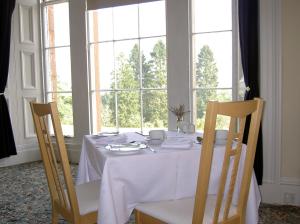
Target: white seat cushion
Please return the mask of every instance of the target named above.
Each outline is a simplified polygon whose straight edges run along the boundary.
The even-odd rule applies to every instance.
[[[80,215],[84,215],[91,212],[96,211],[98,211],[100,185],[100,181],[98,179],[97,181],[93,181],[75,186],[75,188],[77,196],[78,203]]]
[[[194,203],[194,198],[186,198],[184,199],[176,200],[164,201],[149,203],[143,203],[136,206],[136,209],[146,214],[156,218],[160,220],[169,224],[191,224],[193,215]],[[209,195],[207,198],[206,208],[204,218],[204,223],[212,223],[213,214],[215,205],[216,197],[215,195]],[[229,217],[236,213],[236,207],[232,205],[229,213]],[[222,208],[220,214],[219,220],[221,220],[224,208]]]

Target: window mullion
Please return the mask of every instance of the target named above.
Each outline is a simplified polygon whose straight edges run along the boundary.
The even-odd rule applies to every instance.
[[[113,70],[114,76],[114,88],[115,110],[115,119],[117,131],[119,131],[119,127],[118,110],[118,92],[116,91],[118,87],[118,81],[117,76],[115,70],[116,72],[116,63],[115,59],[116,57],[115,52],[116,54],[115,47],[115,42],[113,42],[113,55],[114,61],[113,59],[114,68],[114,72]],[[112,8],[112,22],[111,26],[113,27],[112,33],[113,31],[113,40],[115,36],[114,27],[114,11]]]
[[[140,101],[140,121],[141,133],[143,133],[143,103],[142,84],[143,70],[141,48],[140,28],[140,7],[138,6],[138,39],[139,57],[139,91],[140,97],[139,95]]]
[[[239,76],[240,72],[239,70],[241,62],[240,63],[239,50],[239,45],[238,26],[238,5],[237,0],[232,0],[232,94],[233,100],[238,100],[239,82]]]

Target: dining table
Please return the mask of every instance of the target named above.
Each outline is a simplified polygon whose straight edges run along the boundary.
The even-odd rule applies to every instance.
[[[98,208],[98,224],[124,224],[128,221],[136,205],[140,203],[187,198],[196,196],[195,195],[202,144],[196,140],[200,133],[188,134],[180,133],[173,131],[166,131],[166,140],[160,144],[152,143],[147,137],[135,132],[130,132],[119,134],[114,136],[100,135],[86,135],[83,139],[77,178],[76,184],[80,184],[96,180],[101,180],[99,183],[100,192]],[[208,194],[217,194],[219,179],[221,174],[222,166],[225,150],[225,144],[215,144],[214,149]],[[253,224],[258,222],[258,210],[261,199],[260,193],[254,172],[253,172],[250,186],[246,212],[246,224]],[[234,192],[233,203],[237,203],[237,197],[243,173],[239,171],[237,177],[237,186]],[[136,144],[138,147],[134,150],[111,150],[126,144]],[[240,165],[243,165],[247,146],[243,144]],[[225,192],[228,186],[226,183]]]

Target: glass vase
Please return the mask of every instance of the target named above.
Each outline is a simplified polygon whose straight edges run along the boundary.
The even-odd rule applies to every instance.
[[[180,130],[180,124],[183,120],[183,117],[177,117],[176,124],[176,130],[179,134]]]

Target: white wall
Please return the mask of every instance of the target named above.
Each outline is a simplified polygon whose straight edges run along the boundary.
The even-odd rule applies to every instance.
[[[299,42],[300,38],[300,0],[286,0],[282,2],[282,141],[281,176],[285,178],[292,178],[300,184],[300,165],[299,161],[300,157],[300,147],[299,143],[300,135],[299,129],[300,121],[299,123],[300,107],[300,90],[299,86],[300,80],[300,73],[299,69],[300,57],[300,46]]]
[[[300,205],[300,182],[299,163],[300,153],[297,141],[299,137],[297,117],[299,113],[299,106],[296,99],[299,98],[299,88],[297,88],[297,79],[295,79],[295,73],[298,65],[295,53],[299,53],[299,43],[295,40],[299,40],[299,23],[299,1],[281,0],[265,0],[260,2],[261,10],[261,25],[260,29],[261,41],[261,88],[262,96],[266,101],[263,122],[264,156],[264,171],[263,184],[261,188],[263,201],[271,203],[279,203]],[[288,83],[294,83],[292,86]]]

